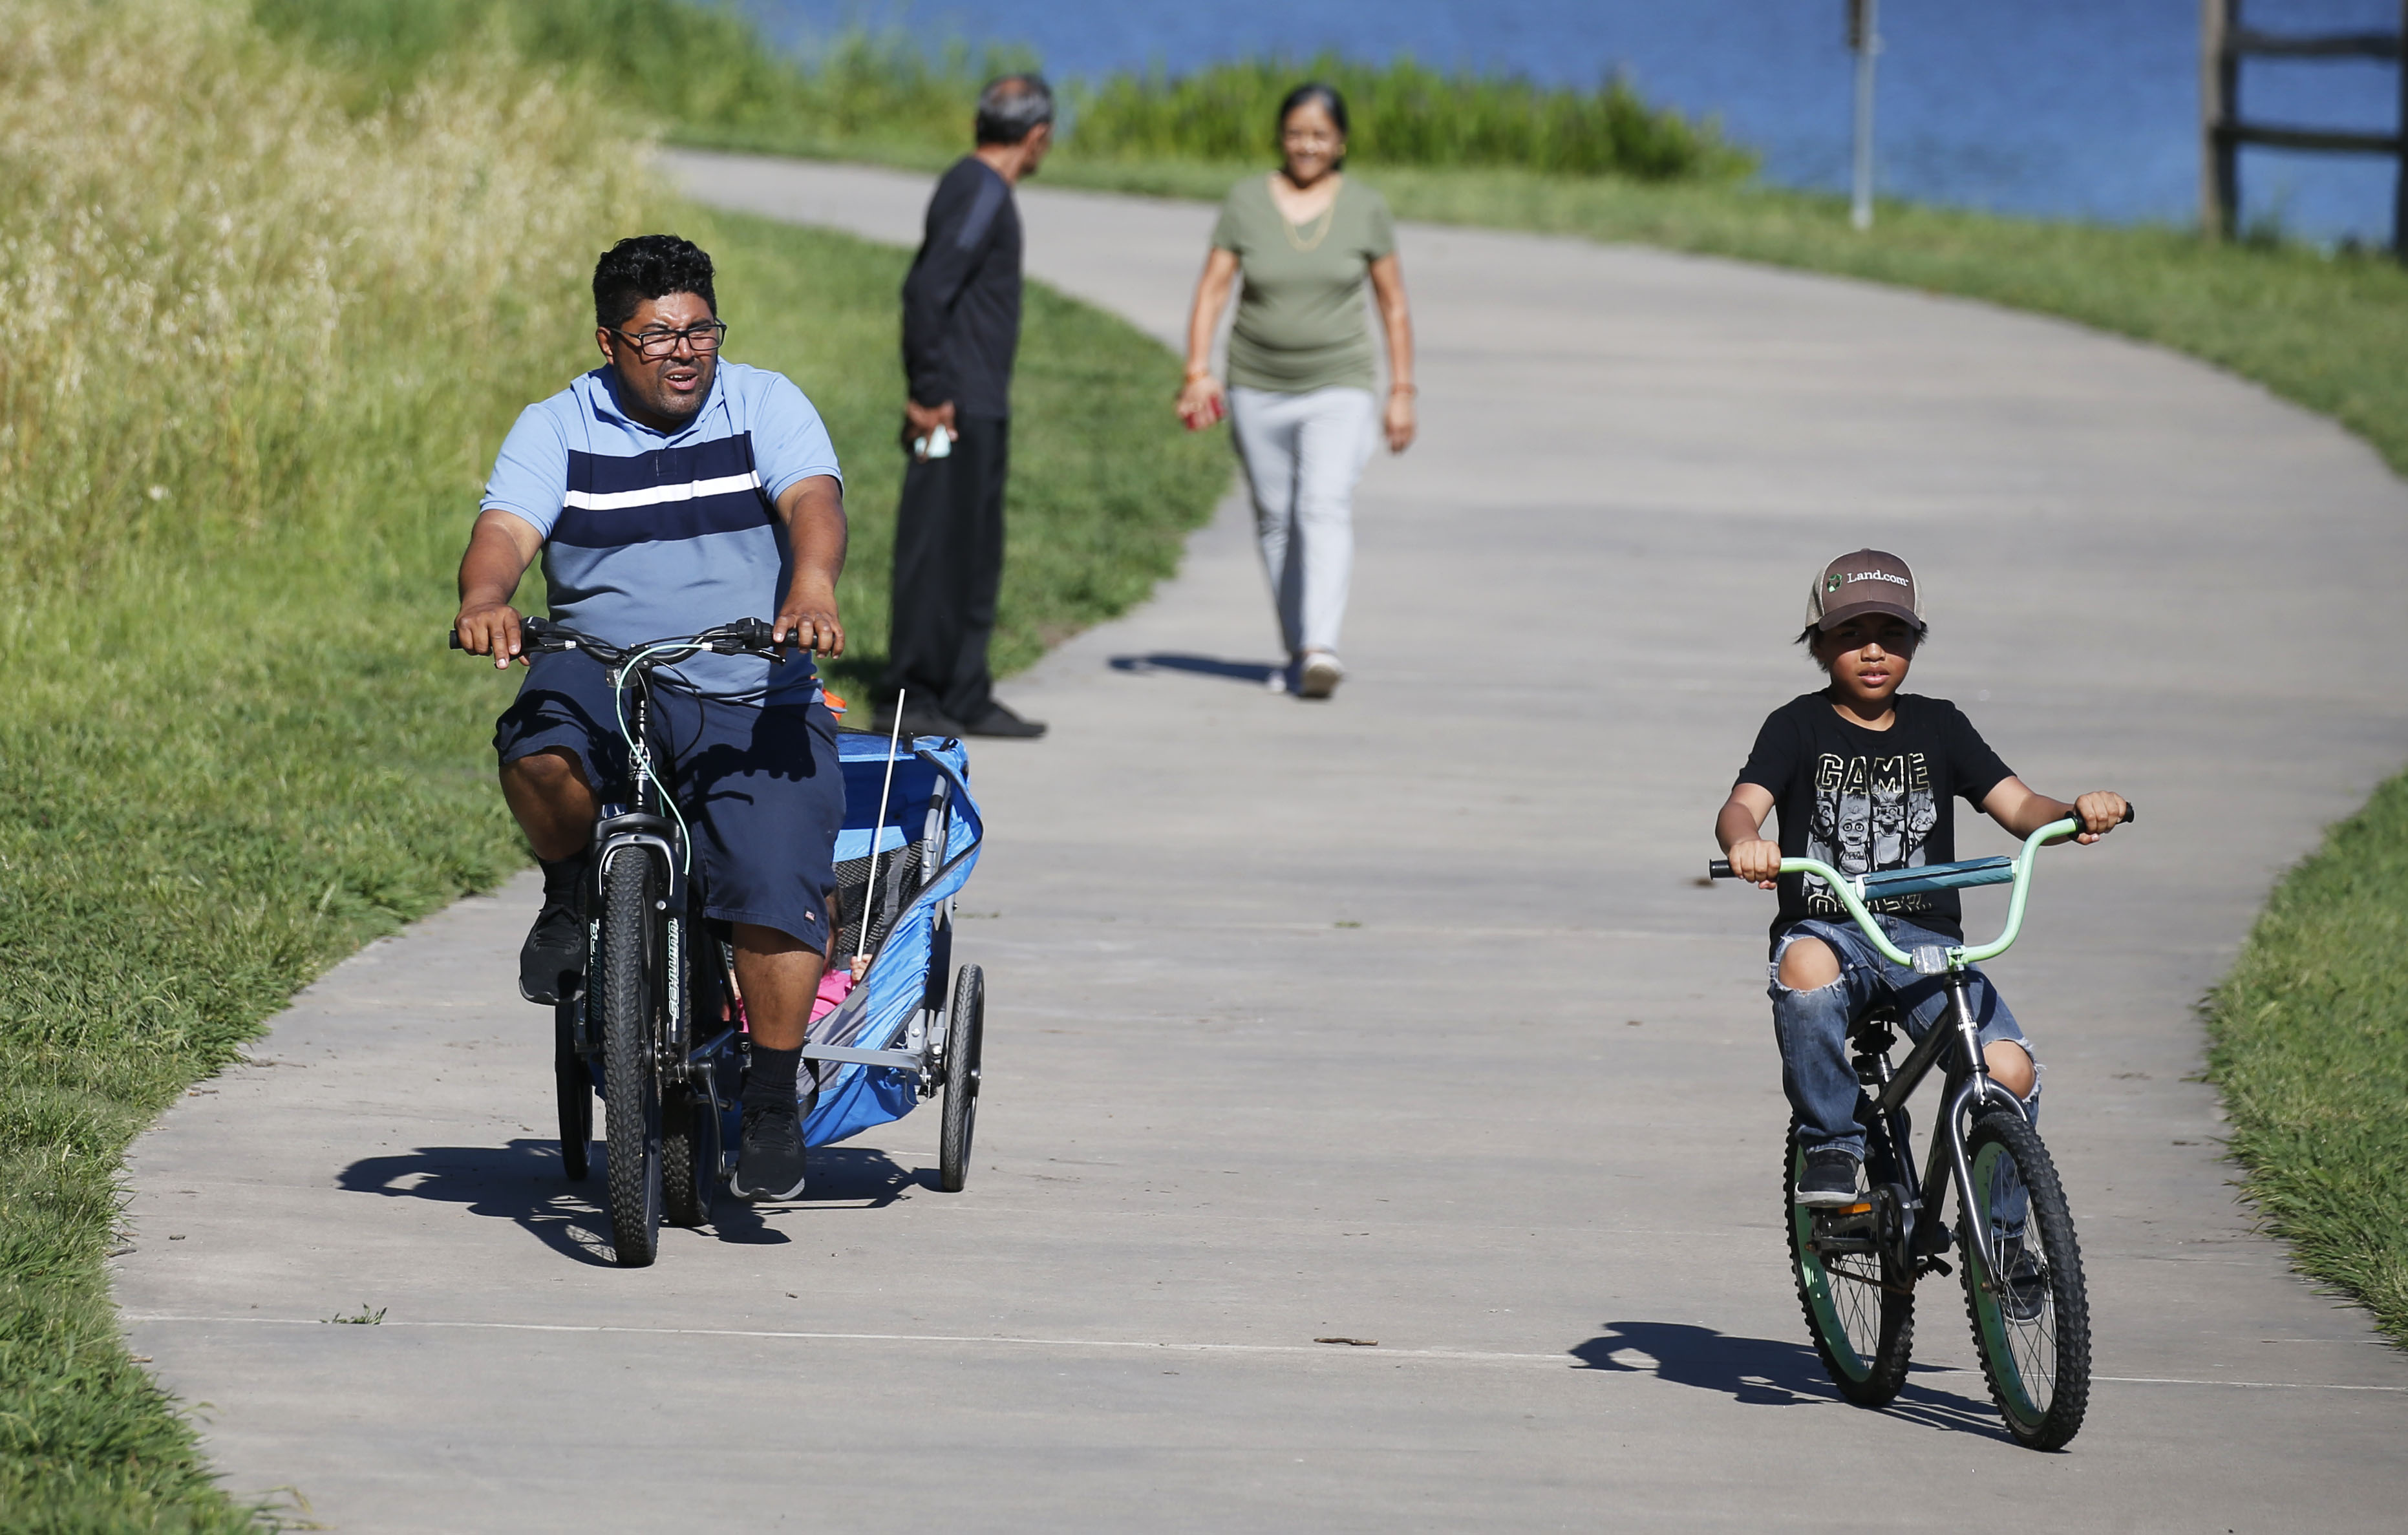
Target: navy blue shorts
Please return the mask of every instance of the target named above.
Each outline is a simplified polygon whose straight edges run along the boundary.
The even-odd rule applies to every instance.
[[[834,716],[824,705],[765,707],[717,702],[663,685],[653,691],[653,736],[668,754],[666,776],[687,820],[706,915],[775,929],[825,954],[835,843],[845,808]],[[572,753],[601,799],[624,803],[633,797],[627,751],[617,725],[606,668],[580,651],[536,656],[510,708],[497,720],[494,745],[503,765],[548,749]]]

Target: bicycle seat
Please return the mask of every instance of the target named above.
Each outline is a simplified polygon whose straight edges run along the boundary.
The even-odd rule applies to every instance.
[[[1849,1042],[1861,1050],[1885,1051],[1894,1043],[1900,1026],[1899,1016],[1894,1000],[1881,997],[1870,1003],[1851,1019],[1848,1031]]]

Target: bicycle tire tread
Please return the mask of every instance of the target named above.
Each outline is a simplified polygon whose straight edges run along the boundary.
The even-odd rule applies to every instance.
[[[605,1062],[606,1148],[608,1201],[615,1257],[621,1267],[645,1267],[654,1259],[657,1246],[657,1207],[651,1198],[650,1106],[646,1100],[651,1076],[644,947],[651,903],[648,858],[621,857],[605,875],[600,964]]]
[[[2025,1425],[2008,1406],[2008,1390],[1985,1336],[1979,1289],[1982,1268],[1971,1249],[1976,1220],[1972,1212],[1961,1212],[1959,1247],[1967,1316],[1987,1387],[2012,1436],[2019,1443],[2037,1450],[2059,1450],[2078,1434],[2086,1416],[2090,1382],[2091,1327],[2078,1240],[2060,1178],[2041,1137],[2019,1114],[2000,1111],[1980,1117],[1967,1141],[1968,1161],[1976,1158],[1985,1135],[2000,1140],[2020,1174],[2043,1234],[2043,1254],[2052,1276],[2051,1297],[2056,1314],[2057,1383],[2046,1412],[2037,1424]]]
[[[1803,1272],[1803,1255],[1798,1233],[1795,1199],[1797,1169],[1796,1124],[1784,1142],[1783,1208],[1791,1275],[1807,1330],[1817,1356],[1840,1395],[1853,1405],[1877,1409],[1890,1404],[1904,1387],[1911,1365],[1914,1327],[1914,1297],[1885,1294],[1872,1369],[1863,1381],[1855,1380],[1842,1367],[1827,1336]]]

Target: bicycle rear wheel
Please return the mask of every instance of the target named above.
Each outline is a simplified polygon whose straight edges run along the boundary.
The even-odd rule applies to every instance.
[[[2090,1334],[2086,1285],[2075,1232],[2058,1176],[2039,1134],[2018,1112],[1996,1109],[1977,1118],[1967,1146],[1976,1209],[1961,1212],[1959,1241],[1969,1319],[1989,1388],[2015,1442],[2035,1449],[2059,1449],[2077,1434],[2086,1412],[2090,1365]],[[2007,1273],[1993,1272],[1975,1236],[1986,1225],[2004,1252]]]
[[[1908,1276],[1896,1275],[1879,1253],[1818,1252],[1814,1244],[1814,1212],[1794,1202],[1805,1161],[1793,1126],[1786,1146],[1783,1198],[1793,1274],[1808,1329],[1817,1354],[1843,1399],[1857,1406],[1883,1407],[1895,1399],[1905,1383],[1912,1349],[1914,1298]]]
[[[646,1267],[655,1260],[663,1209],[662,1118],[653,1025],[660,997],[653,982],[652,939],[658,870],[649,852],[629,848],[611,860],[603,881],[603,922],[596,965],[603,1028],[608,1199],[616,1261],[623,1267]]]
[[[975,1125],[976,1101],[980,1086],[983,1001],[982,970],[976,965],[965,965],[959,972],[948,1023],[944,1094],[940,1139],[940,1187],[947,1192],[959,1192],[966,1184]]]
[[[719,1117],[708,1096],[682,1092],[667,1102],[664,1116],[666,1128],[663,1145],[663,1184],[666,1220],[674,1227],[694,1227],[709,1224],[719,1186],[722,1140]]]

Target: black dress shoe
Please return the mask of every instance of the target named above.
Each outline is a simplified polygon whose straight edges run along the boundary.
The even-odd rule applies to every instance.
[[[937,710],[913,704],[903,709],[900,723],[900,734],[908,739],[924,736],[958,738],[968,733],[964,725]],[[894,733],[896,725],[896,712],[891,706],[881,708],[876,716],[875,726],[877,733],[883,735]]]
[[[1047,733],[1047,724],[1024,719],[1000,702],[991,702],[985,713],[977,720],[961,726],[965,733],[974,736],[1013,739],[1039,739]]]

